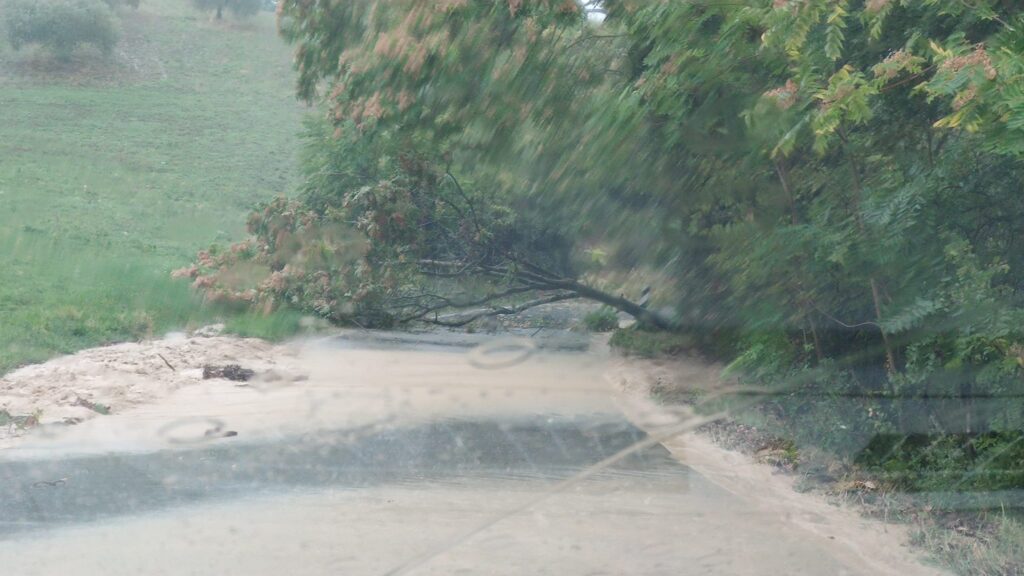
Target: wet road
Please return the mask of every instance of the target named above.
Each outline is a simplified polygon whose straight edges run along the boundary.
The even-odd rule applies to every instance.
[[[109,454],[75,458],[5,462],[0,467],[0,538],[28,530],[43,531],[63,526],[205,502],[312,488],[358,489],[392,484],[428,486],[469,479],[496,479],[543,483],[563,479],[638,442],[645,434],[623,420],[534,416],[496,422],[449,420],[377,431],[363,429],[322,431],[268,443],[234,443],[227,439],[212,447],[139,454]],[[663,475],[685,479],[685,471],[661,448],[651,448],[631,457],[607,473],[635,474],[637,478]]]
[[[303,350],[311,377],[300,385],[261,391],[227,385],[184,390],[159,406],[89,422],[65,436],[0,455],[0,563],[11,574],[779,574],[882,574],[868,558],[805,531],[785,516],[728,492],[677,461],[662,445],[649,446],[584,479],[573,477],[648,437],[621,414],[605,376],[609,360],[601,351],[519,350],[509,343],[474,357],[458,344],[380,340],[321,343]],[[204,434],[211,426],[239,431],[236,437],[215,438]]]

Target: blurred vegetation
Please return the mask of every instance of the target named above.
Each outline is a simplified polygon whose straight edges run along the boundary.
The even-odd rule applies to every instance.
[[[936,552],[936,556],[943,566],[947,566],[956,573],[968,576],[1018,576],[1024,566],[1024,524],[1020,520],[997,512],[990,515],[983,515],[974,523],[966,523],[956,516],[947,519],[944,523],[919,525],[912,533],[912,542]],[[978,545],[981,540],[987,545]]]
[[[612,343],[648,356],[694,347],[730,363],[731,375],[766,392],[756,418],[785,437],[892,475],[893,482],[917,490],[1022,489],[1024,310],[1024,7],[1006,1],[784,0],[720,3],[613,0],[587,4],[549,0],[396,0],[388,2],[282,2],[277,26],[295,50],[298,95],[318,111],[305,125],[300,197],[270,199],[294,183],[290,168],[299,118],[284,50],[266,39],[274,24],[264,14],[231,31],[198,22],[179,5],[159,0],[123,16],[125,54],[83,76],[65,67],[58,79],[26,54],[0,53],[1,97],[12,121],[0,126],[1,236],[13,283],[3,284],[3,367],[99,341],[148,333],[204,315],[186,284],[167,284],[166,271],[212,243],[176,275],[188,279],[208,304],[282,317],[236,319],[239,331],[283,333],[298,326],[298,313],[369,327],[420,321],[456,326],[489,314],[509,314],[547,303],[584,297],[638,318],[639,327],[617,331]],[[241,216],[258,199],[243,241]],[[635,289],[651,284],[651,302]]]
[[[695,348],[695,339],[691,334],[648,330],[634,327],[615,330],[609,342],[612,347],[619,350],[625,354],[646,358],[653,358],[675,356]]]
[[[229,316],[225,325],[225,332],[245,337],[254,337],[275,340],[281,340],[293,336],[307,328],[313,327],[304,322],[309,316],[293,310],[283,309],[269,314],[258,312],[253,312]]]
[[[583,325],[588,331],[595,332],[609,332],[615,330],[619,327],[619,319],[615,310],[607,306],[603,306],[599,308],[589,312],[582,318]]]
[[[862,455],[863,464],[885,470],[910,467],[899,481],[912,488],[1022,489],[1019,431],[1024,425],[1024,309],[1024,195],[1024,8],[1008,2],[779,0],[744,3],[706,3],[615,0],[587,4],[541,0],[356,3],[283,2],[279,12],[281,33],[295,46],[301,96],[325,112],[307,126],[302,197],[265,204],[249,218],[251,239],[219,254],[204,253],[184,274],[219,298],[271,309],[284,304],[336,321],[385,326],[411,319],[446,324],[444,313],[474,306],[504,314],[558,299],[586,298],[638,317],[641,327],[617,332],[612,343],[648,356],[689,345],[729,362],[732,375],[766,391],[760,415],[782,435],[853,460],[876,436],[897,441]],[[625,276],[639,277],[654,287],[649,307],[640,302]]]
[[[37,44],[52,50],[57,57],[64,60],[70,59],[73,52],[79,45],[90,44],[107,55],[111,53],[119,37],[118,21],[108,4],[100,0],[8,0],[3,8],[8,41],[15,50],[27,45]]]

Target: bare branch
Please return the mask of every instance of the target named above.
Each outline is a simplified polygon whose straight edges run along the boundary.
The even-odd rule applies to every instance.
[[[430,319],[422,320],[429,323],[449,327],[459,327],[464,326],[480,318],[493,316],[517,314],[531,308],[560,301],[579,298],[578,294],[565,292],[525,302],[515,306],[484,309],[462,314],[456,314]],[[458,318],[453,320],[446,320],[446,318]]]
[[[872,326],[882,330],[883,328],[879,323],[871,321],[867,321],[854,324],[848,324],[827,313],[819,307],[815,305],[813,306],[815,310],[828,319],[848,329],[854,329],[866,326]]]
[[[535,264],[505,256],[517,265],[513,270],[480,264],[468,267],[466,263],[449,261],[419,260],[421,264],[445,268],[458,268],[456,273],[444,273],[447,277],[463,275],[488,275],[500,278],[506,278],[523,286],[541,291],[548,290],[558,290],[570,292],[580,297],[596,301],[631,315],[639,321],[647,323],[662,329],[673,329],[674,321],[638,303],[582,283],[574,279],[560,277]]]
[[[478,235],[482,233],[477,214],[474,205],[456,178],[451,172],[446,170],[445,174],[451,181],[460,195],[467,205],[472,218],[472,222]]]
[[[410,315],[398,320],[399,323],[405,323],[415,320],[419,320],[428,315],[448,308],[455,309],[463,309],[483,305],[508,296],[529,292],[535,289],[531,287],[515,287],[500,292],[488,294],[479,298],[471,300],[459,302],[443,296],[432,294],[426,294],[418,296],[418,298],[431,298],[435,300],[436,304],[423,307]]]

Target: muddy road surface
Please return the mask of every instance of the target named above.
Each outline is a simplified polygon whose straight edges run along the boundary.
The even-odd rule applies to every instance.
[[[283,365],[302,376],[261,378],[245,383],[211,380],[173,389],[153,402],[72,426],[30,435],[0,453],[0,562],[10,574],[152,574],[281,575],[489,574],[614,575],[939,574],[919,563],[904,546],[903,532],[794,495],[782,499],[769,478],[760,483],[756,467],[745,468],[695,437],[694,462],[687,463],[686,436],[654,443],[636,409],[641,399],[625,397],[613,377],[620,363],[600,344],[564,332],[550,337],[463,335],[353,335],[296,344]]]

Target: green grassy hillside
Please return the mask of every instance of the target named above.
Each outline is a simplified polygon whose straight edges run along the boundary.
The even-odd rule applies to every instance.
[[[84,51],[64,65],[35,50],[14,52],[0,39],[0,290],[0,374],[12,367],[104,342],[138,338],[212,319],[219,312],[202,308],[182,281],[171,281],[169,271],[187,264],[198,249],[242,237],[246,213],[253,203],[294,189],[297,136],[303,109],[295,100],[289,50],[276,35],[273,14],[263,13],[250,21],[214,23],[183,0],[144,0],[139,10],[121,10],[123,38],[110,59]],[[267,320],[268,329],[279,330],[281,318]],[[259,323],[244,324],[259,333]]]

